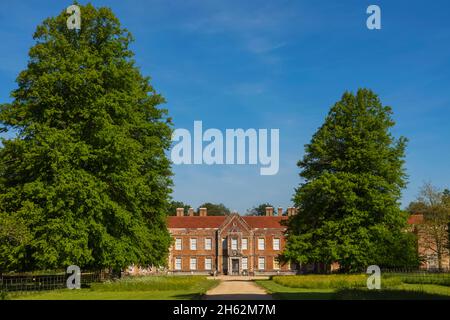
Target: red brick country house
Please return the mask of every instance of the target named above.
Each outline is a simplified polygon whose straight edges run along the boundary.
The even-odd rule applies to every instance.
[[[282,208],[278,208],[278,214],[274,215],[273,208],[266,208],[266,216],[241,216],[237,214],[233,214],[226,216],[208,216],[206,208],[200,208],[198,217],[194,215],[194,210],[190,209],[186,217],[183,208],[178,208],[176,216],[168,216],[168,229],[174,240],[174,244],[170,247],[168,266],[169,272],[180,274],[217,274],[234,275],[283,274],[296,273],[295,267],[291,271],[291,265],[278,263],[277,258],[284,248],[285,244],[284,234],[286,227],[279,223],[297,212],[295,208],[288,208],[288,216],[281,216]]]
[[[206,208],[199,208],[199,215],[194,215],[194,210],[190,209],[186,216],[183,208],[177,208],[177,216],[168,216],[168,229],[173,239],[173,245],[169,248],[168,266],[165,270],[172,274],[264,275],[277,274],[292,274],[315,271],[320,272],[337,270],[340,266],[336,263],[329,266],[321,264],[315,265],[308,265],[301,267],[296,264],[282,264],[278,262],[277,257],[283,250],[285,246],[285,235],[286,227],[280,223],[298,212],[296,208],[288,208],[288,216],[282,216],[282,209],[279,207],[276,215],[273,208],[266,208],[266,216],[242,216],[235,214],[224,216],[208,216]],[[413,215],[408,218],[409,232],[413,232],[417,235],[419,255],[424,259],[420,268],[431,270],[436,269],[437,265],[435,245],[432,238],[421,227],[423,220],[423,215]],[[142,268],[131,266],[128,270],[128,274],[150,274],[158,270],[158,268]],[[450,264],[448,249],[443,256],[444,267]]]

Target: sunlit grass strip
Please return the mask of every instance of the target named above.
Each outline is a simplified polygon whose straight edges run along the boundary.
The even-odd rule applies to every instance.
[[[289,276],[274,276],[273,281],[279,284],[287,287],[296,288],[319,289],[333,289],[356,288],[365,288],[367,285],[367,275],[361,274],[356,275],[311,275]],[[390,287],[402,284],[400,277],[391,277],[389,278],[382,278],[382,287]]]
[[[430,284],[446,286],[450,286],[450,273],[435,273],[415,272],[410,273],[396,273],[388,274],[383,277],[388,279],[393,278],[399,278],[403,283],[412,284]]]
[[[98,283],[92,284],[91,289],[95,291],[157,291],[180,290],[187,290],[205,286],[206,283],[211,283],[203,276],[144,276],[140,277],[130,277],[114,281],[108,281],[104,283]]]

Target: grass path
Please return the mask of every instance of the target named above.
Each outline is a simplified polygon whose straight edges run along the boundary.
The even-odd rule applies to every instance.
[[[255,284],[255,282],[251,280],[223,280],[220,284],[206,293],[203,299],[208,300],[270,300],[274,298],[263,288]]]

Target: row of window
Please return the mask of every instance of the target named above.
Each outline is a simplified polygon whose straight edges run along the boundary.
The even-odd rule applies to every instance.
[[[264,257],[258,257],[258,270],[265,270],[266,268],[266,258]],[[197,258],[190,258],[189,262],[190,270],[197,270]],[[176,257],[175,260],[175,270],[182,270],[182,258],[180,257]],[[212,258],[205,258],[205,261],[204,270],[212,270]],[[242,257],[241,260],[242,266],[242,270],[248,270],[248,258],[246,257]],[[274,257],[273,260],[273,268],[274,270],[278,270],[280,269],[280,265],[278,260]]]
[[[204,250],[212,250],[212,238],[205,238],[204,245]],[[280,250],[280,238],[273,238],[272,246],[273,250]],[[190,238],[189,246],[191,250],[197,250],[197,238]],[[182,238],[175,238],[175,250],[182,250]],[[231,250],[238,250],[238,238],[231,238]],[[241,250],[248,250],[248,238],[241,238]],[[258,238],[258,250],[265,250],[265,238]],[[226,247],[226,239],[223,239],[223,246]]]

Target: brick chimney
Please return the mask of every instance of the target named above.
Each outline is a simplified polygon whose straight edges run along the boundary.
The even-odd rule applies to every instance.
[[[176,216],[184,216],[184,208],[177,208],[176,211]]]
[[[273,216],[273,214],[274,208],[272,207],[266,207],[266,216]]]
[[[190,217],[194,216],[194,209],[193,208],[189,208],[188,210],[188,214]]]
[[[203,217],[207,216],[207,208],[199,208],[199,215]]]
[[[278,207],[277,212],[277,216],[282,216],[283,215],[283,211],[282,207]]]
[[[298,210],[298,209],[294,207],[290,207],[286,210],[288,211],[288,216],[293,216],[297,214]]]

